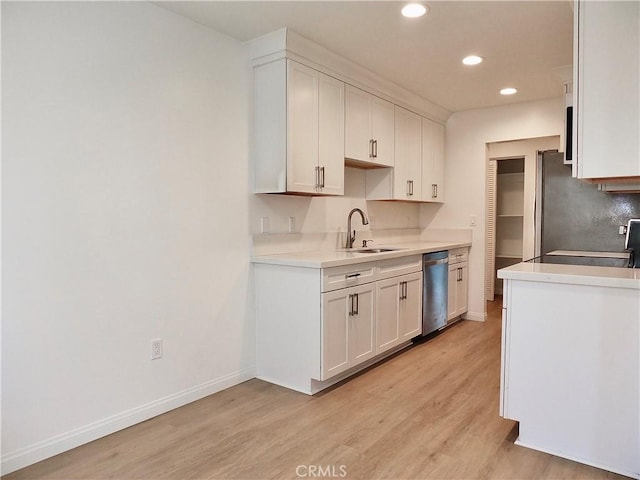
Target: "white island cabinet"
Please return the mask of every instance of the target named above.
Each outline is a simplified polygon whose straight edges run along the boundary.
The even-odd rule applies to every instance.
[[[640,399],[639,392],[640,370],[640,273],[632,269],[520,263],[499,271],[498,275],[504,279],[500,415],[519,422],[519,436],[517,444],[635,478],[640,478]]]

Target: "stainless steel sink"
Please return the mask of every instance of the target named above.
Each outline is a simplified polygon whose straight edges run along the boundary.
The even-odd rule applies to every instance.
[[[353,252],[355,253],[380,253],[393,251],[400,250],[397,248],[369,248],[365,249],[360,249]]]

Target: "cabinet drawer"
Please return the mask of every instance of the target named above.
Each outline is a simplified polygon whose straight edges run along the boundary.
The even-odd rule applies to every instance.
[[[413,255],[411,256],[396,258],[377,262],[377,279],[383,279],[420,271],[422,270],[422,255]]]
[[[322,270],[322,292],[332,291],[337,289],[355,286],[365,284],[376,280],[376,262],[368,262],[359,264],[327,268]]]
[[[453,264],[457,263],[466,262],[468,261],[468,248],[458,248],[460,249],[449,250],[449,264]]]

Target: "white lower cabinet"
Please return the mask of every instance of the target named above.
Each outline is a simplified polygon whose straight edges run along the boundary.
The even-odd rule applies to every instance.
[[[459,251],[450,251],[449,260],[448,285],[448,309],[447,322],[454,321],[468,311],[468,254],[466,248]]]
[[[376,353],[381,353],[416,336],[421,333],[422,291],[422,272],[411,274],[379,281],[377,282],[376,299]]]
[[[422,293],[423,281],[422,272],[418,272],[404,277],[403,281],[404,285],[404,298],[401,299],[399,320],[400,330],[400,343],[409,340],[421,334],[422,330]]]
[[[346,288],[322,294],[322,365],[321,380],[325,380],[354,366],[372,357],[376,354],[374,339],[374,315],[375,283],[370,283],[358,287]]]
[[[284,265],[256,264],[256,285],[257,377],[270,382],[312,395],[405,346],[421,332],[422,294],[421,255],[410,255],[404,257],[322,269]]]

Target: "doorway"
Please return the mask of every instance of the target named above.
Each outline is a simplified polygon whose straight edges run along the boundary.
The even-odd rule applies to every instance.
[[[559,148],[559,135],[514,141],[487,143],[486,219],[485,300],[493,301],[496,293],[501,294],[502,283],[497,277],[497,270],[534,257],[537,251],[536,238],[536,199],[538,195],[538,162],[539,152]]]
[[[523,260],[524,242],[523,228],[524,218],[524,193],[525,177],[524,158],[493,160],[497,164],[496,168],[495,237],[495,267],[496,271],[514,264],[519,263]],[[495,294],[502,294],[502,280],[494,276],[494,286]]]

